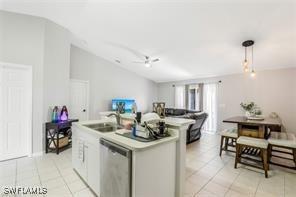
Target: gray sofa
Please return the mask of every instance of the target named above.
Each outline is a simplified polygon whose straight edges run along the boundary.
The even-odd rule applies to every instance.
[[[186,142],[187,144],[191,143],[200,139],[201,135],[201,129],[206,120],[208,116],[208,114],[204,112],[189,110],[183,109],[165,108],[165,114],[167,117],[171,117],[186,118],[195,120],[195,123],[190,125],[189,126],[187,130],[187,137]]]

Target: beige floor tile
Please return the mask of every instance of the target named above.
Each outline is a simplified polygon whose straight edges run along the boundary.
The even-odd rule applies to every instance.
[[[64,178],[61,177],[53,179],[43,182],[41,182],[42,186],[48,189],[53,189],[57,187],[66,186],[66,184],[63,179]]]
[[[204,189],[202,190],[195,195],[194,197],[216,197],[218,196],[214,194]]]
[[[253,194],[244,194],[238,191],[230,190],[229,189],[225,195],[225,197],[252,197],[255,195]]]
[[[192,197],[201,189],[199,188],[194,184],[188,181],[186,181],[185,184],[185,195],[188,196]]]
[[[32,178],[33,177],[38,177],[38,173],[37,170],[30,170],[26,171],[18,172],[16,178],[17,176],[17,181],[19,181]]]
[[[188,167],[186,167],[186,180],[188,178],[196,172],[195,170]]]
[[[72,195],[68,187],[64,185],[65,186],[58,187],[51,189],[50,188],[45,196],[48,197],[72,197]]]
[[[38,176],[34,176],[36,177],[32,177],[28,179],[26,179],[19,181],[16,182],[16,186],[31,187],[36,186],[40,186],[41,184],[40,180]]]
[[[74,196],[75,197],[95,197],[95,195],[90,191],[91,190],[87,188],[85,189],[84,189],[75,193]]]
[[[211,178],[203,174],[199,173],[196,173],[194,174],[186,180],[193,184],[197,187],[198,187],[198,191],[199,190],[210,181]]]
[[[74,182],[81,179],[80,178],[75,172],[73,172],[68,174],[64,176],[63,177],[63,178],[67,184]]]
[[[60,169],[59,171],[62,176],[64,176],[74,173],[74,171],[72,167],[73,166],[63,169]]]
[[[61,176],[59,172],[57,171],[50,171],[46,173],[39,174],[41,181],[43,182],[53,179],[57,178]]]
[[[195,171],[196,171],[200,169],[206,165],[206,162],[201,161],[196,159],[189,161],[186,165],[187,167]]]
[[[223,197],[226,193],[228,191],[228,187],[224,187],[212,181],[210,182],[206,185],[204,185],[206,186],[202,189],[205,190],[217,196],[218,197],[218,196]]]
[[[80,180],[76,180],[78,181],[75,181],[71,183],[67,184],[69,188],[72,193],[73,194],[86,188],[88,187],[84,184],[84,182]]]

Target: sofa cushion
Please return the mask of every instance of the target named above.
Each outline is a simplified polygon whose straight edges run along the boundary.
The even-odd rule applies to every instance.
[[[174,109],[174,115],[178,116],[183,115],[187,112],[186,111],[185,109]]]

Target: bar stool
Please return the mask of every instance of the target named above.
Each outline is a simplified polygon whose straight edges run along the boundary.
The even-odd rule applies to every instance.
[[[296,169],[296,134],[292,133],[284,132],[271,132],[268,140],[269,144],[270,145],[268,150],[269,158],[269,162],[272,164],[288,168]],[[276,157],[288,160],[290,160],[294,161],[295,167],[292,167],[285,165],[277,163],[271,162],[271,157]],[[275,155],[272,154],[272,152],[275,152],[282,153],[286,156],[287,155],[292,155],[293,159],[288,158],[283,156]],[[275,147],[286,149],[287,151],[276,150],[272,148]]]
[[[236,147],[236,151],[235,166],[233,167],[237,168],[237,163],[241,163],[241,164],[261,169],[263,169],[265,173],[265,178],[268,178],[268,172],[269,168],[268,159],[268,141],[264,139],[251,137],[241,136],[237,139]],[[250,161],[263,163],[262,164],[262,168],[256,165],[245,162],[242,161],[242,159],[250,160]],[[256,155],[260,153],[261,161],[247,156],[243,156],[243,154],[254,156],[258,156]]]
[[[235,144],[238,137],[238,133],[236,128],[232,128],[230,129],[226,129],[221,132],[221,136],[220,151],[219,155],[221,156],[222,154],[222,150],[232,152],[236,153],[234,152],[236,151],[230,150],[228,148],[228,146],[235,147]],[[231,143],[229,143],[229,139],[231,139]],[[223,146],[224,144],[224,148]]]

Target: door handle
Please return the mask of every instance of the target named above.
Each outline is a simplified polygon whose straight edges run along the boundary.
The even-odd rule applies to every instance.
[[[83,109],[82,112],[86,112],[86,109]]]

